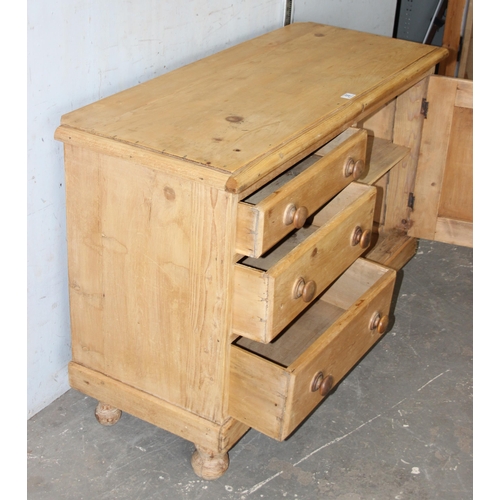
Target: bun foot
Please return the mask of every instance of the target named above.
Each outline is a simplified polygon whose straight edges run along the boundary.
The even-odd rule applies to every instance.
[[[96,408],[95,412],[95,416],[99,423],[102,425],[110,426],[116,424],[121,417],[122,411],[119,409],[110,405],[100,402],[99,402]]]
[[[229,462],[228,453],[218,453],[198,445],[196,445],[196,450],[193,454],[191,460],[191,464],[195,473],[200,477],[206,480],[213,480],[222,476],[229,466]]]

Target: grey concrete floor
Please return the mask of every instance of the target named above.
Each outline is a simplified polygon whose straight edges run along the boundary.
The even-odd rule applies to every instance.
[[[125,413],[114,427],[101,427],[92,415],[97,401],[71,390],[28,421],[28,498],[44,500],[73,499],[228,499],[324,499],[347,500],[427,499],[452,500],[472,499],[472,249],[421,241],[417,255],[402,269],[403,280],[397,285],[396,320],[392,328],[335,390],[287,441],[279,443],[251,429],[230,452],[230,468],[216,481],[204,481],[193,473],[190,463],[193,444]]]

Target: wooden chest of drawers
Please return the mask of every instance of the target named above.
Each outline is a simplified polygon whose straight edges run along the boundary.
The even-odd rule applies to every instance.
[[[292,25],[247,42],[63,116],[55,137],[65,143],[68,248],[73,360],[69,368],[71,386],[100,401],[95,413],[100,423],[114,424],[123,410],[189,440],[197,446],[191,462],[196,473],[206,479],[218,478],[228,467],[228,451],[251,426],[278,440],[285,439],[387,330],[391,322],[391,302],[396,271],[414,255],[417,236],[445,239],[453,243],[471,244],[472,219],[465,206],[470,166],[471,89],[468,82],[429,76],[447,53],[444,49],[310,23]],[[460,144],[459,158],[465,173],[447,175],[451,148],[442,144]],[[431,102],[431,89],[445,90],[446,97]],[[453,185],[443,199],[442,179],[453,178]],[[430,101],[427,119],[421,109]]]

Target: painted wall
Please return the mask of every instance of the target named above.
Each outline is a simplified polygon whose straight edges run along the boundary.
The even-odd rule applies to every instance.
[[[310,21],[332,25],[375,34],[388,36],[392,37],[396,10],[397,0],[294,0],[294,4],[292,18],[293,22],[299,22]]]
[[[28,358],[28,419],[69,389],[66,367],[70,359],[70,333],[67,284],[67,266],[65,228],[65,204],[63,150],[62,144],[52,139],[62,114],[245,40],[280,27],[283,23],[285,0],[183,0],[28,0],[28,118],[27,224],[28,234]]]

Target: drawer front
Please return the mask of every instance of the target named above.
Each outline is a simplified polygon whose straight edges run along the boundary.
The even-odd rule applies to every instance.
[[[240,263],[235,265],[235,281],[233,307],[233,333],[264,343],[269,342],[318,296],[328,286],[365,251],[367,243],[366,238],[359,243],[352,239],[355,233],[364,237],[371,235],[376,195],[376,188],[358,183],[352,183],[329,203],[328,208],[331,218],[297,246],[287,253],[269,268],[265,266],[266,260],[272,260],[276,253],[280,257],[281,246],[271,254],[262,259],[245,259]],[[301,231],[308,235],[313,227]]]
[[[256,199],[256,205],[247,201],[239,202],[237,216],[237,236],[236,249],[239,254],[254,257],[259,257],[289,233],[302,226],[307,218],[361,174],[366,155],[367,134],[365,130],[350,129],[341,135],[340,140],[331,141],[337,145],[322,156],[311,157],[303,162],[312,165],[284,185],[279,186],[272,192],[259,202],[259,194],[251,196],[249,200]],[[313,158],[319,158],[315,163]],[[262,193],[268,192],[263,188]]]
[[[382,335],[387,327],[396,271],[359,258],[327,293],[274,343],[266,345],[245,339],[240,339],[231,345],[231,354],[229,408],[230,415],[244,423],[277,440],[284,440],[344,377]],[[304,350],[300,350],[304,339],[310,332],[317,336]],[[331,313],[329,308],[337,313],[337,318],[326,327],[321,326]],[[294,349],[300,351],[296,355]]]

